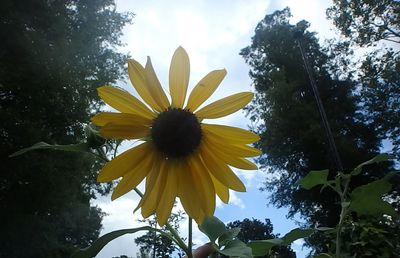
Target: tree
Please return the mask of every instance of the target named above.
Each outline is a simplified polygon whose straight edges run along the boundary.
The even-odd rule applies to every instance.
[[[334,5],[327,10],[328,17],[333,20],[334,24],[340,31],[344,35],[349,38],[357,44],[364,46],[372,45],[378,41],[383,40],[398,43],[400,43],[400,2],[391,0],[333,0]]]
[[[332,161],[332,156],[310,84],[297,42],[301,40],[321,97],[343,166],[345,171],[370,158],[378,152],[380,141],[373,127],[366,122],[367,118],[359,108],[359,98],[354,94],[357,84],[345,77],[330,72],[340,73],[340,69],[335,67],[336,61],[332,60],[319,44],[315,34],[307,30],[309,24],[304,20],[295,25],[289,24],[290,10],[287,8],[266,16],[257,26],[250,46],[243,49],[240,53],[251,67],[250,73],[257,95],[248,110],[248,115],[255,125],[254,129],[261,137],[257,147],[261,148],[264,154],[258,161],[265,170],[272,175],[265,185],[264,190],[272,191],[270,202],[279,207],[286,206],[290,208],[290,217],[299,212],[306,220],[308,225],[336,226],[339,215],[336,195],[329,189],[322,191],[317,187],[307,191],[300,188],[296,182],[311,170],[331,169],[329,178],[334,178],[338,169]],[[352,183],[351,188],[372,181],[385,173],[385,168],[369,167],[368,172],[361,175]],[[321,249],[325,248],[323,243],[320,243]]]
[[[364,0],[358,1],[353,0],[349,1],[339,0],[335,0],[333,6],[327,10],[328,17],[332,20],[334,24],[346,38],[340,42],[347,41],[349,45],[357,47],[364,47],[364,56],[360,61],[352,55],[348,55],[344,54],[348,60],[352,60],[353,70],[353,79],[360,85],[360,92],[364,109],[368,115],[370,123],[377,131],[382,139],[389,139],[393,145],[393,153],[400,157],[400,75],[400,53],[399,49],[400,39],[400,2],[387,0],[383,1],[368,1]],[[375,46],[375,48],[368,47]]]
[[[273,225],[269,219],[265,219],[265,223],[257,219],[250,220],[247,218],[242,221],[237,220],[229,223],[227,225],[228,228],[241,228],[237,238],[245,243],[249,243],[252,240],[261,240],[277,238],[278,235],[273,234]],[[295,258],[296,254],[292,251],[290,247],[282,246],[277,247],[273,247],[271,255],[276,258]]]
[[[7,0],[2,2],[0,10],[0,102],[0,115],[2,119],[0,126],[0,161],[2,165],[2,173],[0,181],[0,219],[3,223],[0,238],[0,257],[69,257],[76,247],[85,247],[97,238],[100,231],[103,214],[99,208],[90,206],[90,201],[97,191],[107,192],[107,188],[96,184],[95,173],[99,165],[91,156],[80,154],[38,151],[14,158],[7,157],[12,153],[40,141],[63,144],[74,143],[84,138],[83,125],[88,122],[90,117],[102,104],[97,100],[96,87],[114,82],[121,77],[126,56],[116,52],[116,47],[121,45],[119,39],[123,27],[131,18],[131,14],[116,13],[114,2],[110,0],[92,1],[46,1],[42,0],[26,1],[11,1]]]
[[[183,257],[183,252],[172,241],[172,240],[165,236],[154,232],[149,231],[145,234],[135,239],[135,243],[140,247],[140,257],[151,257],[164,258],[171,257],[172,253],[177,252],[179,257]],[[176,213],[172,213],[169,219],[168,218],[168,223],[173,226],[176,231],[179,231],[179,223],[183,220],[184,213],[180,211]],[[157,222],[155,218],[151,218],[153,219],[139,220],[142,222],[146,222],[152,227],[157,227]],[[166,226],[163,226],[162,230],[166,231],[167,230]]]

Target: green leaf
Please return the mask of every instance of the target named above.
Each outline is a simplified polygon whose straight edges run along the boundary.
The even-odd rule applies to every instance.
[[[321,184],[324,185],[327,183],[327,179],[329,171],[328,169],[324,169],[326,170],[311,171],[303,178],[298,181],[298,185],[299,184],[304,188],[308,190],[316,186]]]
[[[326,227],[319,227],[314,229],[317,231],[323,231],[321,232],[326,231],[334,231],[335,229],[336,228]]]
[[[89,151],[89,147],[87,143],[83,143],[64,145],[56,145],[58,144],[53,145],[43,142],[39,142],[29,147],[25,148],[18,151],[10,155],[9,157],[15,157],[23,154],[30,151],[41,149],[49,149],[66,151],[75,152],[87,152]]]
[[[313,257],[316,258],[332,258],[334,257],[329,254],[325,253],[319,253],[321,254],[317,254],[317,255]]]
[[[385,214],[393,216],[397,215],[393,207],[386,201],[382,200],[382,196],[386,193],[389,192],[392,186],[388,181],[395,173],[390,173],[383,178],[379,180],[374,181],[368,184],[360,186],[356,188],[352,191],[351,196],[350,210],[354,211],[361,215],[379,216]]]
[[[361,173],[362,169],[363,166],[368,165],[375,163],[378,163],[390,160],[395,159],[395,156],[384,153],[383,154],[379,154],[373,158],[369,160],[358,165],[351,173],[351,175],[357,175]]]
[[[314,233],[315,231],[315,229],[303,229],[297,228],[292,230],[283,237],[282,236],[283,243],[281,244],[286,245],[288,245],[295,241],[295,240],[307,237]]]
[[[277,239],[258,240],[252,241],[247,245],[252,249],[253,256],[263,256],[268,254],[272,247],[283,244],[283,240],[279,238],[275,238]]]
[[[221,249],[217,250],[217,251],[222,254],[231,257],[236,257],[251,258],[253,257],[252,250],[251,248],[246,245],[246,244],[239,240],[232,240],[231,242],[230,240],[222,251]]]
[[[230,241],[234,239],[239,233],[241,229],[239,228],[230,228],[232,229],[227,229],[227,231],[222,235],[218,238],[218,243],[220,246],[225,245]]]
[[[139,231],[154,231],[159,233],[171,239],[171,240],[179,245],[175,239],[172,236],[161,230],[153,228],[149,226],[143,226],[145,227],[141,227],[129,229],[118,230],[108,233],[104,235],[98,239],[90,246],[84,249],[79,250],[72,255],[71,258],[90,258],[94,257],[101,251],[103,247],[109,243],[111,241],[117,238],[126,234],[131,234],[135,233]]]
[[[199,226],[200,231],[207,235],[212,243],[216,243],[214,242],[221,236],[229,232],[228,231],[228,230],[223,222],[213,215],[212,217],[208,217],[204,219],[203,223]]]
[[[331,228],[309,229],[303,229],[297,228],[292,230],[283,237],[281,238],[263,240],[259,240],[251,241],[248,245],[252,250],[254,256],[263,256],[267,254],[268,254],[272,247],[279,245],[285,245],[285,246],[289,245],[296,240],[299,239],[307,237],[314,233],[317,230],[325,231],[326,230],[331,230]]]

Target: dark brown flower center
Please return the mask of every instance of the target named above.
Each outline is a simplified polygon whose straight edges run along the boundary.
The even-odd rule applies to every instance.
[[[202,135],[201,131],[201,127],[199,122],[194,114],[186,110],[178,108],[171,108],[159,114],[154,120],[151,131],[151,137],[157,149],[169,158],[181,158],[186,156],[194,151],[199,146]]]

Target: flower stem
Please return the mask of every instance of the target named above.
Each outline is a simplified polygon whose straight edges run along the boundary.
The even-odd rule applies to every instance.
[[[192,219],[189,215],[188,224],[188,248],[190,252],[186,255],[188,255],[188,258],[193,258],[192,251]]]
[[[179,245],[188,256],[189,258],[191,258],[192,257],[188,255],[191,255],[192,254],[191,249],[189,249],[187,245],[183,242],[178,233],[167,221],[166,225],[165,225],[170,232],[178,243],[179,243]]]
[[[336,258],[340,258],[341,256],[341,233],[345,217],[346,217],[348,210],[348,205],[346,205],[347,197],[347,193],[349,186],[350,181],[350,177],[344,177],[344,188],[342,192],[340,193],[341,203],[341,210],[339,222],[337,227],[336,238]]]

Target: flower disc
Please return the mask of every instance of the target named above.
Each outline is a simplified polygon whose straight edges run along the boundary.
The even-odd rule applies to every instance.
[[[152,139],[157,149],[169,158],[181,158],[186,156],[194,151],[199,146],[202,134],[201,131],[201,127],[196,116],[192,113],[186,110],[178,108],[171,108],[159,114],[154,120],[151,132]]]

